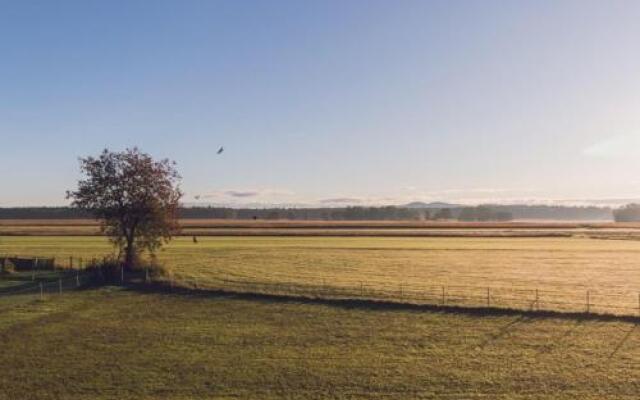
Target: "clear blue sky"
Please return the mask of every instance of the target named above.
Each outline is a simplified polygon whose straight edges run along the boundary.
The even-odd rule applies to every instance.
[[[175,159],[184,178],[185,201],[193,201],[195,194],[215,203],[319,203],[326,200],[372,203],[394,203],[412,200],[491,201],[640,197],[640,2],[592,1],[299,1],[60,1],[0,1],[0,205],[65,205],[64,192],[78,180],[78,157],[97,153],[105,147],[116,150],[136,145],[156,156]],[[221,156],[214,155],[220,144],[227,149]]]

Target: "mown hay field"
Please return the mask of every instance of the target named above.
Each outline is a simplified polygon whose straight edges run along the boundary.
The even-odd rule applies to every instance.
[[[223,237],[200,237],[196,244],[189,238],[179,237],[159,254],[159,259],[176,282],[213,288],[252,289],[285,291],[290,288],[300,294],[321,295],[325,292],[355,291],[364,297],[370,294],[398,300],[423,300],[437,304],[444,288],[447,305],[469,305],[468,297],[476,301],[470,305],[530,308],[538,290],[538,308],[584,312],[589,301],[589,311],[637,315],[640,307],[640,242],[631,240],[606,240],[575,237],[557,238],[367,238]],[[0,254],[54,257],[63,265],[73,256],[76,262],[106,255],[112,251],[106,240],[100,237],[13,237],[0,237]]]
[[[35,301],[0,312],[0,399],[170,399],[215,398],[254,399],[541,399],[636,399],[639,387],[640,335],[634,323],[572,318],[544,318],[524,315],[484,316],[359,306],[342,306],[215,295],[211,296],[144,292],[111,287],[63,294],[45,301]]]
[[[548,222],[472,222],[446,221],[306,221],[272,220],[181,219],[179,223],[181,227],[180,236],[278,236],[391,237],[566,237],[579,235],[593,237],[616,237],[621,238],[640,237],[640,225],[636,223],[595,222],[587,223],[548,221]],[[50,235],[63,236],[99,236],[101,233],[98,221],[85,219],[31,220],[0,219],[0,236],[19,236],[23,235],[36,236]]]

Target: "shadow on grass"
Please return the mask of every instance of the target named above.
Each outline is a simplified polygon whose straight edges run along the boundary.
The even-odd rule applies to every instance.
[[[611,361],[613,358],[619,351],[628,340],[637,327],[634,324],[629,331],[625,333],[612,352],[608,357],[607,361]]]
[[[130,281],[123,286],[128,290],[145,293],[219,299],[223,298],[253,301],[264,303],[292,303],[320,305],[350,309],[377,311],[390,311],[395,310],[402,311],[425,312],[474,316],[520,316],[524,319],[545,318],[551,318],[582,321],[584,320],[617,322],[640,323],[640,317],[636,316],[578,312],[571,312],[539,310],[526,310],[510,308],[464,306],[452,305],[417,304],[413,303],[370,299],[317,297],[310,295],[267,294],[218,289],[172,287],[166,284],[157,282],[149,283]]]

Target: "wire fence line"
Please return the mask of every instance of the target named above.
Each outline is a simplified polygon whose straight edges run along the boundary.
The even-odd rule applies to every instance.
[[[509,287],[465,285],[367,282],[366,280],[343,283],[325,279],[305,282],[283,279],[267,281],[245,278],[241,276],[164,274],[152,273],[147,269],[133,273],[126,273],[121,264],[116,275],[111,271],[110,283],[144,282],[150,284],[159,283],[173,287],[213,290],[222,290],[248,293],[289,296],[304,298],[369,300],[424,305],[506,309],[576,313],[590,313],[632,316],[640,316],[640,292],[619,287],[583,288],[572,287],[564,289],[540,288],[529,286],[513,286]],[[101,267],[107,265],[108,259],[70,257],[56,260],[43,257],[32,258],[0,256],[0,273],[6,266],[8,260],[21,265],[20,270],[12,274],[6,274],[0,282],[0,307],[11,298],[40,298],[69,291],[93,282],[106,282],[105,273]],[[12,280],[13,285],[1,285]]]
[[[640,292],[613,293],[605,289],[569,290],[543,289],[527,287],[504,287],[459,285],[378,284],[372,284],[365,281],[348,284],[339,284],[328,280],[315,283],[303,283],[291,281],[270,282],[245,279],[205,276],[170,275],[154,277],[149,281],[158,281],[170,286],[212,290],[223,290],[236,292],[311,298],[367,300],[409,304],[457,307],[506,309],[529,311],[547,311],[556,312],[605,314],[627,316],[640,316]]]
[[[95,281],[96,275],[96,270],[73,270],[61,272],[55,277],[48,275],[44,277],[36,275],[36,280],[30,280],[8,281],[6,278],[1,281],[4,285],[0,289],[0,313],[17,306],[34,301],[43,301],[56,298],[61,295],[78,289]]]

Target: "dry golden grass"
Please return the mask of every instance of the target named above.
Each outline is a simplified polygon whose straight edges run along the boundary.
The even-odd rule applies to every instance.
[[[640,287],[640,241],[624,240],[601,240],[585,238],[384,238],[202,237],[195,244],[188,238],[178,238],[159,255],[161,262],[170,269],[177,280],[210,288],[261,290],[285,290],[292,287],[298,294],[324,295],[328,292],[349,291],[350,295],[407,301],[439,302],[442,286],[446,288],[446,304],[485,306],[486,290],[490,289],[490,305],[504,307],[530,307],[538,288],[540,308],[585,311],[585,292],[590,291],[591,312],[638,314]],[[89,258],[102,256],[112,251],[105,239],[97,237],[0,237],[0,253],[56,257],[65,264],[70,256]]]

